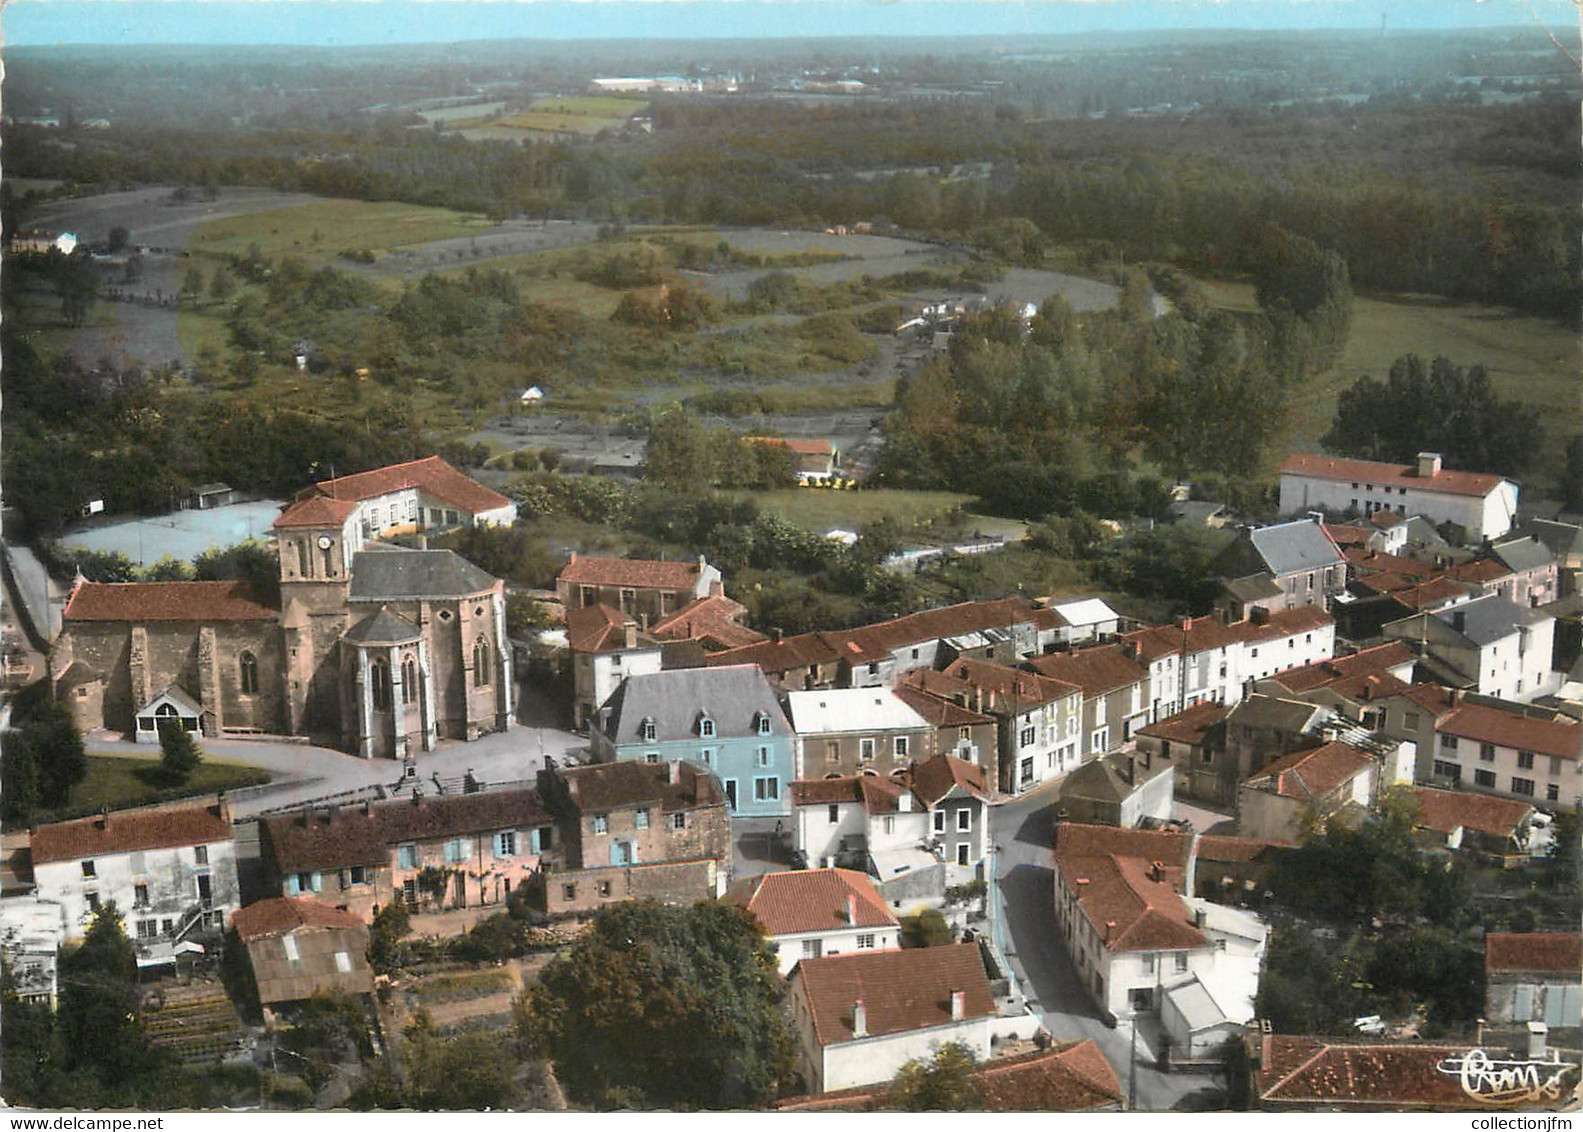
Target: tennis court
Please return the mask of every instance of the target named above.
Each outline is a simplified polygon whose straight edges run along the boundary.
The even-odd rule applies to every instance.
[[[251,538],[267,536],[284,503],[274,500],[261,500],[201,510],[197,509],[178,511],[167,515],[98,526],[69,534],[60,541],[64,547],[123,553],[137,565],[151,565],[168,555],[187,562],[210,548],[226,548]]]

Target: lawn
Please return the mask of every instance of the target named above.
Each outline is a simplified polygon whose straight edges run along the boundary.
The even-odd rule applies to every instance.
[[[824,531],[833,528],[856,530],[886,517],[905,527],[925,526],[974,501],[974,497],[967,494],[942,491],[907,491],[891,489],[849,490],[795,488],[773,491],[731,493],[755,501],[763,511],[807,530]]]
[[[465,236],[494,226],[487,217],[445,209],[388,202],[327,200],[208,222],[194,230],[188,250],[208,255],[245,255],[255,242],[266,257],[295,256],[311,263],[342,263],[340,252],[368,250],[377,254],[395,247]]]
[[[628,98],[605,95],[585,95],[552,98],[536,102],[526,110],[501,120],[498,125],[504,128],[539,132],[593,134],[622,122],[646,108],[647,100],[643,98]]]
[[[1499,393],[1543,408],[1550,426],[1545,437],[1545,464],[1558,468],[1565,439],[1577,426],[1583,378],[1579,376],[1578,335],[1561,323],[1519,314],[1498,308],[1448,302],[1431,296],[1356,297],[1348,344],[1337,367],[1314,378],[1297,402],[1291,438],[1292,449],[1318,450],[1318,438],[1330,428],[1339,394],[1364,374],[1383,379],[1396,357],[1413,352],[1427,359],[1442,355],[1459,365],[1483,364]],[[1213,300],[1231,310],[1252,310],[1255,306],[1251,284],[1215,282],[1203,284]]]
[[[87,777],[72,788],[67,804],[51,814],[38,813],[39,820],[56,820],[97,812],[104,808],[117,809],[203,795],[268,782],[271,775],[259,769],[205,759],[183,785],[170,787],[159,779],[159,760],[89,753]]]

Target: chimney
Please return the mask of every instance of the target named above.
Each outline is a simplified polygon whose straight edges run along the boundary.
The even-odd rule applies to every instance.
[[[981,686],[975,686],[974,690],[975,700],[975,711],[981,715],[983,711],[983,690]]]
[[[362,804],[362,814],[366,817],[372,817],[371,802],[366,800]]]
[[[1547,1056],[1547,1037],[1548,1029],[1547,1024],[1541,1021],[1532,1021],[1527,1024],[1528,1037],[1527,1044],[1527,1059],[1531,1061],[1545,1061]]]
[[[849,892],[846,897],[846,917],[848,925],[855,925],[857,917],[856,899],[855,895]]]
[[[951,1021],[961,1021],[965,1016],[965,990],[952,990],[950,997]]]
[[[697,558],[697,562],[700,573],[707,565],[706,558],[704,554],[700,553]]]
[[[1461,633],[1465,631],[1466,625],[1466,616],[1465,611],[1459,610],[1452,611],[1452,627],[1456,632]]]
[[[680,760],[673,760],[668,763],[667,770],[667,775],[669,783],[677,786],[680,782]]]
[[[1442,458],[1439,453],[1427,452],[1419,452],[1417,456],[1417,462],[1416,473],[1419,478],[1431,478],[1439,474],[1442,469]]]
[[[776,643],[780,643],[784,637],[784,631],[779,627],[772,627],[771,632],[772,640]]]
[[[1206,910],[1201,907],[1194,909],[1193,915],[1195,928],[1202,930],[1206,926],[1207,916]]]
[[[107,805],[102,807],[100,811],[96,816],[94,820],[95,827],[99,829],[104,829],[107,827],[109,810]]]
[[[862,999],[857,999],[853,1005],[853,1023],[852,1028],[854,1038],[864,1038],[868,1036],[866,1021],[866,1010]]]
[[[1104,927],[1103,939],[1107,946],[1111,939],[1112,934],[1118,925],[1115,920],[1106,920]]]
[[[1154,860],[1151,864],[1150,876],[1153,881],[1160,882],[1164,882],[1164,871],[1165,867],[1163,862],[1159,860]]]
[[[472,768],[468,768],[463,780],[463,792],[467,794],[478,793],[483,789],[482,785],[476,777]]]
[[[637,624],[629,620],[624,623],[622,627],[623,631],[623,647],[627,649],[632,649],[636,647],[637,643],[637,636],[638,628]]]
[[[1268,624],[1269,620],[1269,610],[1261,606],[1255,606],[1249,610],[1249,616],[1253,624],[1260,625]]]
[[[1191,631],[1192,625],[1192,618],[1184,618],[1180,624],[1181,631],[1185,634]]]

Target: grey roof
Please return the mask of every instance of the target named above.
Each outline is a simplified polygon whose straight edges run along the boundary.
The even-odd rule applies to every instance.
[[[1527,533],[1543,544],[1558,558],[1583,557],[1583,528],[1573,524],[1549,520],[1535,520],[1527,527]]]
[[[1508,636],[1543,616],[1532,612],[1498,595],[1492,595],[1454,605],[1432,612],[1433,616],[1473,643],[1481,646],[1489,644]]]
[[[1168,505],[1167,511],[1172,520],[1198,525],[1207,525],[1210,520],[1226,511],[1226,505],[1220,502],[1187,500],[1185,501],[1174,501]]]
[[[1228,729],[1238,725],[1270,728],[1292,732],[1304,730],[1317,713],[1329,715],[1328,709],[1310,703],[1254,693],[1243,700],[1232,709],[1227,718]]]
[[[358,552],[354,557],[349,597],[351,601],[387,601],[462,597],[484,593],[495,587],[496,579],[450,550],[383,550]]]
[[[1262,572],[1225,582],[1224,589],[1231,597],[1244,602],[1256,601],[1268,598],[1281,596],[1283,592],[1273,576],[1266,572]]]
[[[717,739],[758,735],[757,723],[760,712],[769,716],[772,736],[788,736],[792,732],[771,685],[757,664],[683,669],[628,677],[601,708],[603,734],[614,744],[642,743],[642,723],[647,719],[655,723],[654,742],[691,740],[699,737],[699,723],[705,712],[714,722]]]
[[[362,620],[345,632],[343,639],[355,644],[403,644],[418,639],[420,634],[416,624],[382,606],[378,612]]]
[[[1432,547],[1445,547],[1449,545],[1440,535],[1432,522],[1421,516],[1415,515],[1408,518],[1406,522],[1407,533],[1406,538],[1409,544],[1416,544]]]
[[[1320,524],[1312,520],[1306,519],[1255,529],[1249,535],[1254,548],[1272,574],[1279,576],[1300,571],[1321,569],[1344,561],[1337,547],[1324,532]]]
[[[1081,765],[1068,774],[1062,781],[1060,796],[1063,800],[1078,799],[1111,802],[1121,802],[1146,783],[1164,773],[1173,773],[1171,762],[1163,760],[1155,767],[1145,768],[1140,760],[1130,760],[1126,753],[1115,752]],[[1132,782],[1127,778],[1129,761],[1133,761]]]
[[[1526,537],[1492,546],[1493,554],[1512,571],[1519,572],[1542,568],[1554,564],[1555,558],[1550,549],[1541,542],[1531,537]]]

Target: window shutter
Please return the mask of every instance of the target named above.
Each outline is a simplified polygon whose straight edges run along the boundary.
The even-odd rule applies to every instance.
[[[321,891],[322,878],[320,873],[314,872],[311,877],[312,890],[315,892]]]

